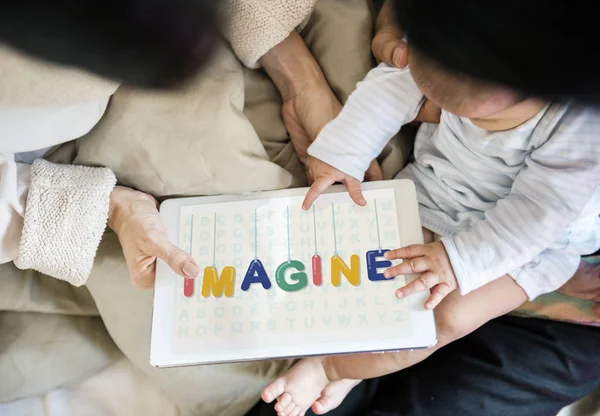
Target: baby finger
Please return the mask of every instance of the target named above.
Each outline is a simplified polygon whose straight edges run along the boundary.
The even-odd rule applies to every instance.
[[[404,247],[389,251],[385,253],[384,257],[389,260],[403,259],[407,259],[411,258],[418,257],[425,255],[425,249],[426,245],[412,245],[410,246]]]
[[[439,284],[439,278],[436,274],[432,273],[424,273],[412,282],[401,288],[396,291],[396,296],[399,298],[405,297],[423,291],[428,290],[438,284]]]
[[[433,309],[439,305],[439,304],[452,290],[447,284],[441,283],[434,287],[429,298],[425,304],[426,309]]]
[[[418,257],[408,260],[406,260],[399,264],[384,271],[384,277],[389,279],[395,277],[395,276],[412,274],[425,272],[431,269],[430,259],[427,257]]]

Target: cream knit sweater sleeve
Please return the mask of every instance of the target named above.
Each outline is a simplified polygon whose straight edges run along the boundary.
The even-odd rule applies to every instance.
[[[309,17],[317,0],[226,0],[224,12],[228,22],[227,36],[238,58],[247,66],[253,68],[258,66],[257,61],[272,48],[282,41],[297,27]]]
[[[29,187],[21,237],[17,257],[14,262],[17,267],[24,270],[33,269],[76,286],[85,284],[92,268],[96,251],[106,226],[109,209],[109,198],[116,182],[115,175],[108,169],[69,165],[56,165],[38,158],[31,167]]]

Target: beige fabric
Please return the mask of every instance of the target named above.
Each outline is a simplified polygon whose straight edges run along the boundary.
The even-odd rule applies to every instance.
[[[35,394],[39,394],[54,388],[82,380],[95,374],[121,355],[108,336],[100,318],[81,317],[28,313],[0,312],[0,403],[13,400]]]
[[[304,170],[289,139],[281,114],[281,102],[279,93],[266,74],[260,71],[254,71],[246,69],[244,73],[246,88],[246,102],[244,114],[253,125],[268,155],[269,159],[283,168],[292,175],[291,187],[301,187],[307,185]]]
[[[74,163],[89,165],[101,165],[113,169],[120,183],[161,197],[171,195],[202,195],[246,192],[284,188],[291,184],[291,175],[269,160],[264,148],[251,125],[243,114],[244,96],[242,67],[229,50],[223,47],[210,66],[195,79],[180,89],[167,92],[143,91],[120,87],[113,97],[104,117],[92,132],[79,142],[79,154]]]
[[[75,287],[65,282],[42,275],[32,270],[24,271],[18,269],[11,263],[0,265],[0,361],[0,403],[38,394],[85,379],[95,374],[122,356],[99,318],[96,306],[86,287]]]
[[[282,41],[309,16],[317,0],[292,0],[288,1],[274,0],[227,0],[223,2],[224,14],[228,18],[229,27],[226,34],[236,54],[243,63],[249,67],[255,68],[259,59],[267,52]]]
[[[0,106],[6,105],[17,106],[62,106],[84,101],[91,101],[105,98],[111,95],[116,89],[118,84],[95,76],[77,69],[57,66],[28,57],[5,46],[0,43],[0,96]]]
[[[98,316],[97,308],[86,287],[75,287],[63,281],[45,276],[32,270],[23,271],[18,269],[11,263],[0,265],[0,311],[12,311],[31,312],[77,316]]]
[[[356,84],[364,78],[373,65],[372,55],[370,50],[371,38],[373,27],[371,16],[367,1],[363,0],[322,0],[317,3],[309,22],[301,33],[313,55],[317,58],[330,85],[338,98],[344,103],[356,87]],[[349,27],[349,22],[353,23]]]

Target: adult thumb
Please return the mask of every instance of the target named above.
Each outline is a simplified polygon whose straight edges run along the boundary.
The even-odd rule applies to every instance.
[[[155,255],[165,262],[174,272],[183,277],[192,279],[198,277],[200,270],[195,260],[186,252],[171,243],[168,239],[165,239],[157,245],[158,251]]]
[[[372,42],[372,51],[377,61],[399,68],[405,68],[408,64],[408,56],[406,43],[404,43],[395,30],[383,29],[378,33],[377,33]]]

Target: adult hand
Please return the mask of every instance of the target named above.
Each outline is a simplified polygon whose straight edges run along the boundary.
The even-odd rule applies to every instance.
[[[377,18],[376,25],[376,33],[372,43],[372,51],[378,62],[383,62],[389,65],[399,68],[404,68],[408,66],[408,45],[402,40],[404,34],[402,29],[395,24],[393,13],[393,7],[390,0],[386,0]],[[430,123],[439,123],[441,115],[441,109],[429,100],[426,100],[419,112],[415,121]]]
[[[372,42],[372,51],[377,61],[399,68],[405,68],[408,64],[407,44],[402,40],[404,35],[403,30],[395,24],[393,13],[393,7],[391,1],[386,0],[376,19],[376,33]]]
[[[600,317],[600,264],[592,264],[582,261],[576,273],[564,286],[559,289],[560,292],[569,296],[594,301],[593,311],[596,316]]]
[[[316,85],[308,86],[283,102],[282,109],[283,119],[298,157],[305,167],[309,184],[315,180],[307,164],[308,156],[307,149],[316,138],[323,127],[337,116],[341,110],[342,106],[326,83],[321,83]],[[373,160],[365,174],[365,181],[383,180],[383,174],[377,160]]]
[[[322,83],[315,85],[307,86],[290,97],[285,97],[282,106],[282,116],[287,129],[296,152],[301,162],[306,166],[308,156],[307,149],[317,136],[321,130],[326,124],[337,116],[341,110],[342,106],[326,83]]]
[[[332,92],[322,71],[317,62],[298,33],[294,31],[284,40],[273,48],[262,57],[260,62],[265,69],[280,92],[283,101],[282,110],[283,119],[295,149],[302,163],[306,166],[308,148],[324,126],[338,115],[341,109],[341,104]],[[377,162],[373,161],[365,176],[365,180],[379,180],[383,178],[382,172]],[[312,183],[312,178],[308,178]]]
[[[154,287],[157,257],[165,261],[174,272],[181,276],[188,278],[194,278],[198,276],[200,270],[197,264],[189,254],[175,246],[169,239],[166,228],[159,214],[157,201],[150,195],[127,188],[117,186],[111,194],[110,209],[108,225],[118,235],[128,267],[132,283],[136,286],[143,289],[149,289]]]

